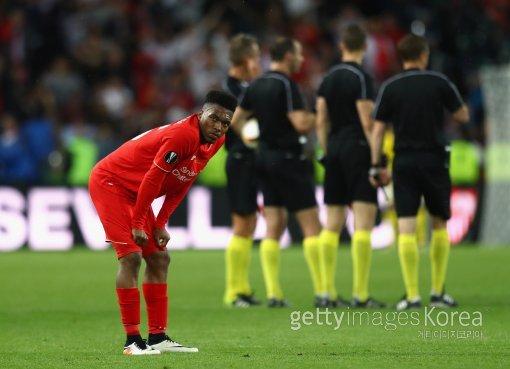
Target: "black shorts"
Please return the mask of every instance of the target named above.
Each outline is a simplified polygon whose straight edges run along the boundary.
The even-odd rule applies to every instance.
[[[288,152],[283,152],[275,150],[260,150],[258,161],[259,176],[263,194],[265,206],[280,207],[284,207],[291,212],[294,212],[317,206],[315,194],[315,185],[313,173],[313,164],[310,160],[300,157],[300,155]]]
[[[412,217],[416,216],[423,196],[428,210],[431,215],[447,220],[450,218],[450,203],[451,183],[448,166],[448,159],[443,152],[429,151],[416,151],[407,150],[397,152],[395,156],[393,168],[393,174],[394,192],[397,217]]]
[[[328,142],[328,151],[325,161],[324,202],[329,205],[348,205],[355,201],[365,202],[377,204],[377,189],[373,188],[368,179],[368,172],[371,164],[369,147],[367,143],[359,140],[332,141]]]
[[[257,183],[255,153],[251,152],[244,153],[234,152],[228,154],[226,162],[227,186],[229,203],[231,212],[242,215],[247,215],[256,212],[257,208]]]

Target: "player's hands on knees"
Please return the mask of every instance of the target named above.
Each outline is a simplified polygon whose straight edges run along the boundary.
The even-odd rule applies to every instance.
[[[132,231],[132,235],[134,242],[138,245],[142,247],[146,245],[147,244],[149,239],[147,235],[143,229],[134,229],[133,227]]]
[[[164,229],[155,228],[153,231],[153,236],[157,246],[161,247],[166,246],[170,239],[170,234],[163,228]]]

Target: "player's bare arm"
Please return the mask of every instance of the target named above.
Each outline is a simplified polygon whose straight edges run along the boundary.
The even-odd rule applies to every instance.
[[[327,152],[327,139],[330,128],[330,121],[326,101],[324,97],[318,97],[316,103],[316,112],[317,110],[316,119],[316,130],[318,139],[320,146],[325,156]]]
[[[305,134],[312,130],[314,126],[315,120],[315,114],[302,110],[297,110],[288,113],[287,115],[290,121],[295,129],[298,133]]]

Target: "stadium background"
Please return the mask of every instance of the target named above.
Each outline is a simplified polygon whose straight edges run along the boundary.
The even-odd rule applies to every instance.
[[[368,30],[368,51],[363,64],[377,85],[400,70],[394,46],[407,30],[426,36],[432,47],[430,68],[444,72],[458,86],[471,111],[471,121],[462,129],[446,121],[448,136],[453,140],[452,179],[456,188],[452,197],[453,218],[449,225],[453,243],[478,241],[482,237],[489,242],[506,243],[510,236],[502,220],[506,219],[508,203],[501,200],[509,191],[505,167],[506,141],[494,150],[487,140],[487,120],[481,76],[484,67],[507,63],[510,58],[509,6],[507,1],[350,1],[260,1],[150,0],[145,1],[43,0],[39,1],[2,1],[0,5],[0,112],[1,116],[0,173],[1,250],[15,250],[26,244],[35,249],[65,249],[76,243],[84,243],[94,248],[104,248],[105,244],[92,241],[101,237],[101,230],[86,235],[79,223],[92,224],[85,198],[76,199],[74,187],[86,186],[91,166],[123,142],[146,130],[186,116],[198,110],[205,91],[220,88],[228,70],[228,39],[238,31],[257,35],[261,45],[263,68],[269,65],[268,45],[276,35],[290,35],[303,43],[305,60],[302,70],[295,76],[310,107],[314,104],[315,92],[324,73],[338,60],[337,44],[340,29],[349,22],[362,22]],[[172,218],[175,247],[202,247],[203,242],[194,238],[190,228],[209,227],[213,233],[203,239],[216,240],[208,247],[223,247],[228,236],[229,215],[224,192],[225,177],[223,169],[225,154],[223,150],[196,182],[206,187],[191,204],[189,197]],[[500,104],[496,105],[492,123],[504,133],[507,127]],[[384,227],[374,241],[382,246],[393,244],[394,234]],[[40,245],[31,241],[43,235],[59,239],[62,245]],[[493,163],[489,178],[498,187],[486,195],[485,169]],[[291,238],[287,234],[284,244],[301,239],[296,227],[291,223]],[[503,136],[493,129],[491,137],[498,142]],[[508,99],[508,91],[498,91],[496,96]],[[491,216],[483,232],[485,213]],[[206,219],[197,220],[196,215],[208,213]],[[485,151],[492,161],[483,163]],[[321,168],[317,166],[319,186]],[[501,80],[502,72],[492,79]],[[264,233],[260,224],[257,235]]]

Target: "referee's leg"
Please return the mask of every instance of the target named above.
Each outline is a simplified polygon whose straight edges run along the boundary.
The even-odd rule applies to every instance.
[[[280,283],[280,246],[279,241],[285,229],[287,222],[287,212],[284,207],[272,206],[264,206],[264,217],[267,225],[266,234],[260,245],[260,253],[261,263],[264,279],[266,289],[266,293],[270,306],[273,300],[275,303],[274,307],[278,307],[283,298],[283,294]]]
[[[321,269],[321,277],[323,285],[323,293],[327,296],[328,300],[334,301],[337,299],[338,295],[335,284],[335,278],[337,262],[337,252],[339,244],[340,233],[345,223],[346,217],[346,207],[342,205],[332,205],[328,204],[326,207],[327,217],[326,224],[319,237],[319,249]]]
[[[446,221],[440,217],[432,216],[432,236],[430,250],[432,286],[431,295],[441,295],[444,291],[444,286],[447,267],[450,248],[450,244],[446,227]]]
[[[316,207],[307,208],[297,211],[295,214],[304,238],[303,241],[303,247],[306,261],[308,266],[312,281],[314,293],[316,299],[322,299],[325,293],[324,288],[324,284],[322,277],[319,246],[319,237],[321,230],[321,226],[318,214],[318,208]]]
[[[352,208],[354,215],[354,232],[352,239],[351,251],[353,263],[353,298],[362,303],[366,302],[369,297],[368,287],[371,259],[371,232],[374,226],[377,209],[376,203],[360,201],[353,201]]]

